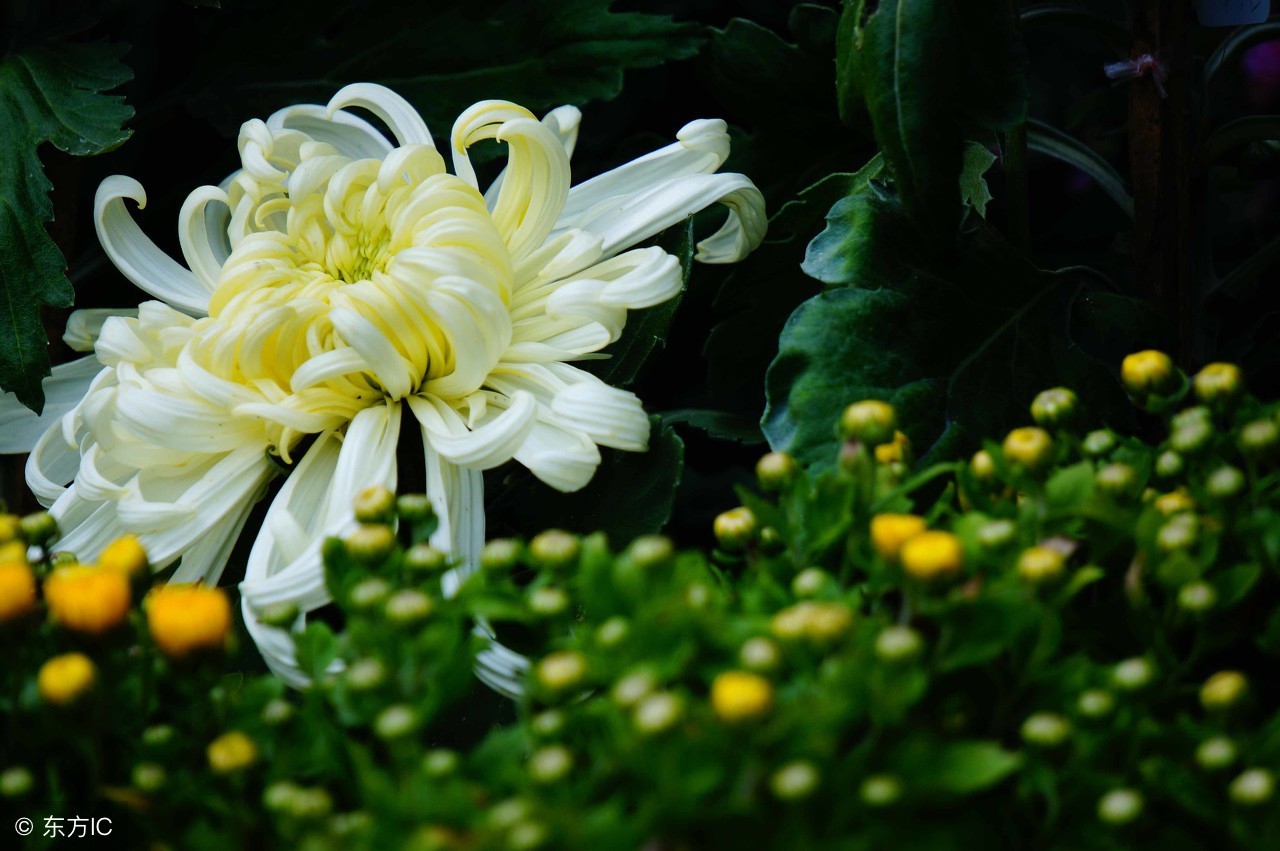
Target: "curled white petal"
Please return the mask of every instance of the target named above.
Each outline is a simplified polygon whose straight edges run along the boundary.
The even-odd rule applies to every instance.
[[[386,124],[401,145],[420,144],[433,146],[433,140],[426,124],[412,106],[400,96],[386,87],[367,83],[358,83],[348,85],[335,94],[326,107],[330,116],[343,108],[352,106],[365,108],[374,114]]]

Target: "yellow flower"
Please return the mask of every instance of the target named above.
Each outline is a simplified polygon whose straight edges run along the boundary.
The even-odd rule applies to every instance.
[[[73,703],[93,686],[96,676],[96,670],[92,661],[82,653],[71,653],[52,658],[43,664],[37,675],[37,684],[40,695],[47,702],[55,705],[64,706]]]
[[[759,720],[769,714],[773,701],[773,688],[769,681],[759,675],[738,671],[728,671],[717,676],[712,684],[711,701],[718,718],[728,723],[739,723]]]
[[[1155,350],[1146,350],[1126,356],[1122,362],[1121,373],[1122,382],[1130,393],[1136,396],[1141,396],[1151,393],[1165,394],[1174,388],[1176,382],[1175,367],[1168,354]]]
[[[893,441],[875,446],[875,457],[880,464],[905,463],[910,456],[911,444],[909,438],[901,431],[895,431]]]
[[[931,580],[957,573],[963,565],[963,551],[959,539],[951,533],[939,531],[929,531],[912,538],[903,545],[900,556],[904,570],[908,575],[921,580]]]
[[[131,598],[128,577],[121,572],[79,565],[69,565],[55,570],[44,582],[44,596],[53,620],[62,626],[73,631],[96,635],[110,631],[124,622],[128,614]]]
[[[231,731],[220,736],[208,745],[207,754],[209,765],[215,773],[228,774],[243,770],[254,764],[258,757],[258,749],[254,741],[244,733],[237,731]]]
[[[28,549],[27,545],[21,540],[11,540],[0,545],[0,562],[26,562],[26,556]]]
[[[1051,460],[1053,444],[1049,433],[1039,427],[1024,427],[1012,430],[1006,437],[1002,447],[1005,457],[1010,461],[1031,470],[1039,469]]]
[[[116,539],[104,549],[98,559],[98,564],[101,568],[119,571],[131,577],[135,576],[145,571],[148,566],[147,554],[137,537],[131,534],[126,534]]]
[[[297,686],[307,682],[288,637],[256,615],[279,604],[295,604],[303,616],[328,602],[319,543],[350,531],[353,499],[368,487],[394,485],[402,420],[413,419],[440,531],[433,544],[450,555],[478,552],[483,543],[483,471],[515,461],[549,486],[569,493],[587,485],[602,461],[601,448],[646,452],[651,424],[639,398],[575,365],[621,339],[630,312],[664,303],[682,291],[682,264],[649,238],[718,203],[728,209],[723,226],[697,244],[695,260],[710,263],[737,262],[762,242],[767,226],[763,195],[744,175],[717,173],[731,152],[726,122],[709,118],[688,123],[672,143],[598,177],[571,173],[581,114],[569,105],[541,117],[514,103],[487,99],[463,111],[440,146],[411,104],[384,86],[354,82],[323,104],[298,104],[241,125],[235,173],[190,192],[177,217],[183,263],[164,254],[133,221],[127,205],[146,206],[144,187],[126,175],[109,176],[97,189],[93,215],[102,249],[122,274],[150,296],[133,311],[77,312],[67,324],[75,348],[92,354],[54,371],[74,409],[52,424],[18,413],[16,399],[0,402],[22,428],[3,445],[32,450],[27,481],[63,528],[62,546],[89,561],[122,532],[135,531],[157,569],[176,563],[175,582],[216,581],[255,502],[278,471],[272,457],[296,464],[256,530],[241,589],[248,629],[271,669]],[[498,650],[477,660],[490,684],[505,691],[521,680],[525,659]],[[507,153],[500,179],[482,182],[468,151],[489,144]],[[386,130],[355,112],[370,112]]]
[[[870,526],[871,538],[874,547],[883,558],[892,561],[897,559],[903,545],[909,540],[924,532],[927,528],[924,519],[918,516],[909,514],[881,514],[873,517]]]
[[[220,589],[194,585],[181,585],[172,584],[155,589],[148,594],[145,605],[149,631],[157,647],[168,657],[181,658],[194,651],[219,649],[224,646],[231,624],[231,609],[225,593]]]
[[[5,623],[22,617],[34,610],[36,603],[36,584],[34,574],[29,565],[24,561],[0,562],[0,623]]]

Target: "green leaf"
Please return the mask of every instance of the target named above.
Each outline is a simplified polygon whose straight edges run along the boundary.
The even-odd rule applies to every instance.
[[[1134,202],[1124,180],[1105,159],[1078,140],[1042,122],[1033,119],[1028,121],[1028,148],[1059,160],[1082,171],[1098,183],[1099,187],[1131,218],[1134,214]]]
[[[878,141],[908,214],[932,237],[948,243],[954,238],[962,207],[958,184],[963,165],[963,142],[966,131],[974,127],[993,130],[1008,129],[1024,119],[1027,101],[1021,41],[1017,38],[1011,5],[1004,0],[972,0],[963,4],[950,0],[884,0],[868,13],[869,3],[847,4],[842,19],[837,68],[843,117],[851,116],[857,103],[865,103]]]
[[[338,646],[337,638],[330,627],[323,622],[313,621],[307,625],[305,631],[295,634],[294,639],[299,667],[315,682],[321,682],[326,678],[329,665],[337,658]]]
[[[984,175],[996,161],[997,157],[982,144],[970,141],[965,147],[962,171],[960,178],[960,190],[963,201],[977,211],[979,215],[985,218],[987,204],[993,199]]]
[[[101,94],[131,79],[129,69],[118,61],[124,46],[101,44],[50,44],[6,57],[0,65],[0,125],[6,129],[0,148],[0,388],[14,392],[20,401],[39,413],[44,406],[42,379],[50,373],[46,336],[40,318],[40,306],[70,307],[74,294],[65,274],[66,261],[45,228],[55,213],[48,194],[52,188],[37,153],[45,141],[74,156],[94,155],[118,146],[131,134],[122,126],[134,114],[121,97]]]
[[[1051,476],[1046,484],[1045,496],[1049,505],[1057,509],[1068,510],[1076,508],[1085,503],[1094,491],[1094,471],[1091,462],[1084,461],[1059,469]]]
[[[973,740],[944,743],[928,743],[917,740],[902,747],[898,755],[896,769],[899,776],[910,777],[926,794],[962,796],[978,793],[998,784],[1019,769],[1023,762],[1022,754],[1005,750],[995,741]]]
[[[303,5],[228,3],[220,15],[222,39],[201,46],[192,105],[231,132],[249,116],[262,117],[288,104],[326,102],[341,85],[362,80],[387,84],[409,100],[437,131],[445,134],[456,116],[473,103],[490,97],[511,100],[533,110],[614,98],[620,92],[625,70],[651,67],[694,55],[704,42],[700,26],[651,13],[611,11],[612,0],[540,0],[481,3],[451,0],[416,6],[410,11],[397,4],[355,4],[321,0]],[[268,51],[244,51],[243,39],[248,26],[255,32],[289,33],[288,46]]]
[[[1228,608],[1242,601],[1263,574],[1260,566],[1248,563],[1215,573],[1207,579],[1217,593],[1217,605],[1221,608]]]
[[[1280,37],[1280,22],[1273,21],[1264,23],[1241,27],[1223,40],[1205,63],[1203,74],[1207,83],[1212,83],[1225,65],[1240,51],[1260,41]]]
[[[669,518],[683,468],[684,444],[674,430],[653,417],[649,451],[637,453],[605,449],[603,462],[588,486],[575,493],[561,493],[525,474],[508,485],[491,504],[489,514],[500,528],[504,523],[520,534],[531,535],[549,528],[561,528],[580,533],[604,531],[613,546],[623,546],[638,535],[659,531]]]
[[[660,418],[664,427],[671,425],[687,425],[700,430],[712,437],[752,445],[764,443],[764,439],[757,421],[737,414],[721,411],[694,409],[680,409],[661,413]]]
[[[665,345],[666,335],[687,288],[693,263],[694,245],[692,228],[693,220],[691,216],[682,224],[671,227],[656,238],[654,242],[679,259],[683,278],[681,291],[663,303],[629,313],[621,337],[604,351],[608,359],[585,362],[584,366],[609,384],[616,386],[628,386],[636,380],[644,365],[655,350]]]

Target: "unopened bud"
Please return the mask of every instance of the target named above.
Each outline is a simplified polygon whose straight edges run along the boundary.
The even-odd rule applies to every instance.
[[[363,490],[357,495],[354,505],[354,513],[357,521],[366,524],[388,524],[394,519],[396,504],[395,494],[389,489],[382,485],[374,485]]]
[[[34,779],[32,774],[25,766],[12,766],[0,773],[0,797],[13,799],[26,795],[34,787]]]
[[[529,768],[530,775],[535,782],[546,785],[554,783],[564,778],[572,770],[574,761],[572,754],[567,748],[561,745],[551,745],[542,748],[535,752],[530,759]]]
[[[1171,450],[1166,450],[1157,457],[1155,465],[1156,475],[1162,479],[1169,480],[1174,479],[1182,475],[1185,470],[1185,462],[1182,456]]]
[[[386,741],[403,737],[411,733],[416,729],[418,722],[418,717],[413,708],[405,704],[393,704],[380,712],[374,720],[373,728],[376,735]]]
[[[537,667],[537,679],[543,687],[552,692],[561,692],[580,686],[586,677],[587,667],[585,656],[575,651],[556,651],[541,659]]]
[[[1238,436],[1238,446],[1246,457],[1255,462],[1265,461],[1274,457],[1280,449],[1280,425],[1271,420],[1258,420],[1249,423],[1242,427]]]
[[[781,653],[776,643],[765,637],[753,637],[744,642],[739,651],[739,659],[743,666],[751,670],[759,672],[769,672],[775,670],[781,662]]]
[[[57,535],[58,530],[56,521],[47,511],[40,511],[22,517],[20,524],[23,537],[28,544],[36,546],[44,546]]]
[[[553,618],[565,613],[570,608],[570,600],[568,595],[564,590],[554,587],[541,587],[533,590],[527,597],[527,602],[530,612],[542,618]]]
[[[1102,718],[1108,715],[1114,710],[1115,704],[1114,698],[1109,692],[1099,689],[1091,689],[1082,693],[1077,702],[1077,709],[1081,716],[1092,719]]]
[[[1095,475],[1095,483],[1099,490],[1114,497],[1121,498],[1133,497],[1136,493],[1138,484],[1137,475],[1133,468],[1127,464],[1111,463],[1100,468]]]
[[[890,806],[898,801],[902,794],[902,784],[894,775],[881,774],[869,777],[862,782],[859,789],[860,799],[868,806],[878,808]]]
[[[985,450],[980,450],[972,456],[970,463],[970,469],[975,479],[985,484],[994,480],[997,471],[994,460],[990,453]]]
[[[1053,451],[1053,442],[1048,432],[1036,427],[1023,427],[1009,432],[1002,445],[1003,454],[1008,461],[1029,471],[1041,471],[1052,461]]]
[[[1114,667],[1112,674],[1112,680],[1116,687],[1124,691],[1131,692],[1141,690],[1150,684],[1155,676],[1155,669],[1150,661],[1141,657],[1135,657],[1123,661]]]
[[[413,524],[424,523],[434,516],[434,510],[428,497],[424,494],[403,494],[396,499],[395,512],[401,520]]]
[[[352,587],[349,593],[349,602],[352,607],[359,610],[367,610],[377,606],[384,602],[391,592],[390,586],[383,580],[376,578],[371,578],[362,581]]]
[[[532,538],[529,547],[529,553],[535,567],[544,570],[557,570],[569,567],[577,562],[581,551],[581,544],[578,536],[562,530],[547,530]]]
[[[896,413],[892,405],[879,400],[868,400],[849,405],[843,412],[840,422],[840,435],[847,440],[856,441],[872,447],[892,441],[897,427]]]
[[[916,659],[923,650],[923,639],[917,631],[907,626],[898,625],[886,628],[877,636],[874,647],[876,656],[880,661],[890,664],[902,664]]]
[[[407,569],[429,573],[437,573],[449,568],[449,559],[446,554],[427,543],[416,543],[405,552],[404,563]]]
[[[617,647],[628,637],[630,629],[628,621],[620,616],[614,616],[607,620],[598,627],[595,634],[596,642],[603,648],[609,649]]]
[[[1224,736],[1216,736],[1202,742],[1197,748],[1195,755],[1196,762],[1202,768],[1208,771],[1217,771],[1230,767],[1237,760],[1238,752],[1235,742]]]
[[[1217,602],[1217,593],[1213,586],[1203,581],[1194,581],[1185,585],[1179,590],[1177,600],[1179,607],[1186,611],[1198,614],[1211,610]]]
[[[1147,350],[1128,355],[1122,362],[1121,371],[1122,382],[1131,396],[1140,399],[1153,394],[1167,397],[1177,389],[1179,381],[1177,369],[1167,354],[1154,350]]]
[[[1115,826],[1121,826],[1132,822],[1140,816],[1144,807],[1144,800],[1142,795],[1134,789],[1122,788],[1110,791],[1100,799],[1097,810],[1099,819],[1104,823]]]
[[[830,584],[831,576],[819,568],[808,568],[795,576],[792,581],[791,588],[794,595],[799,598],[804,598],[817,596]]]
[[[1211,363],[1203,368],[1194,378],[1193,383],[1197,398],[1206,405],[1219,405],[1228,403],[1236,399],[1243,390],[1243,380],[1240,370],[1236,365],[1228,363]]]
[[[761,457],[756,466],[757,479],[761,489],[767,492],[781,492],[790,486],[795,480],[799,472],[799,468],[794,458],[785,452],[771,452]]]
[[[495,539],[486,543],[481,552],[480,561],[482,569],[489,572],[504,572],[513,569],[519,562],[523,553],[523,547],[519,541],[512,539]]]
[[[145,762],[135,765],[131,773],[132,786],[142,792],[147,793],[153,793],[163,788],[167,778],[165,770],[161,765],[153,762]]]
[[[652,534],[638,537],[627,547],[627,555],[631,563],[641,570],[653,570],[669,564],[674,557],[675,549],[671,539],[663,535]]]
[[[1024,722],[1020,731],[1022,739],[1028,744],[1036,747],[1047,748],[1055,747],[1065,742],[1071,733],[1071,723],[1063,716],[1052,713],[1042,712],[1029,716]]]
[[[346,685],[350,690],[360,692],[373,690],[382,685],[386,679],[386,669],[383,663],[377,658],[365,658],[353,662],[346,670],[343,675]]]
[[[648,736],[658,735],[669,730],[678,723],[683,713],[683,704],[678,696],[665,692],[660,692],[646,697],[636,706],[633,716],[633,723],[640,734]]]
[[[1017,525],[1012,521],[1004,519],[989,521],[977,530],[977,538],[980,545],[987,550],[997,550],[1009,545],[1017,538]]]
[[[393,550],[396,544],[395,533],[390,526],[383,524],[362,524],[344,539],[347,551],[353,559],[365,565],[375,564],[385,559]]]
[[[1043,546],[1034,546],[1024,551],[1018,558],[1016,569],[1020,578],[1031,585],[1044,585],[1056,582],[1061,579],[1065,571],[1065,558],[1058,550]]]
[[[1245,771],[1233,780],[1229,788],[1229,794],[1232,801],[1238,805],[1249,807],[1258,806],[1268,803],[1274,795],[1275,780],[1274,775],[1268,769],[1254,768]]]
[[[1100,429],[1088,433],[1081,444],[1082,452],[1088,457],[1097,459],[1108,454],[1116,447],[1118,441],[1114,432],[1107,429]]]
[[[1206,480],[1206,491],[1211,498],[1220,501],[1229,501],[1242,493],[1246,485],[1246,478],[1242,471],[1230,465],[1225,465],[1213,471]]]
[[[758,529],[758,522],[755,514],[747,507],[741,506],[722,513],[715,518],[713,529],[716,538],[722,548],[728,551],[741,551],[754,539]]]
[[[1060,428],[1067,427],[1079,417],[1079,400],[1075,393],[1067,388],[1060,387],[1044,391],[1037,395],[1032,404],[1030,410],[1034,421],[1040,426],[1047,428]]]
[[[803,799],[812,794],[819,786],[821,778],[817,769],[810,761],[796,760],[783,766],[770,777],[770,788],[778,799],[788,801]]]
[[[1223,671],[1215,674],[1208,679],[1201,688],[1200,695],[1201,704],[1207,711],[1214,712],[1226,711],[1238,705],[1248,691],[1248,683],[1244,675],[1237,671]]]

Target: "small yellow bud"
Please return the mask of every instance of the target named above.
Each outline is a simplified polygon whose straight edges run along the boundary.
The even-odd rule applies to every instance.
[[[547,530],[534,537],[529,543],[529,553],[535,566],[544,570],[552,570],[566,568],[577,562],[582,548],[578,536],[562,530]]]
[[[786,489],[797,477],[799,470],[797,463],[792,456],[784,452],[770,452],[760,458],[756,467],[757,479],[761,489],[767,492],[778,492]]]
[[[390,526],[383,524],[363,524],[359,526],[344,539],[347,551],[352,558],[364,564],[372,564],[382,561],[392,552],[396,544],[395,532]]]
[[[1270,420],[1258,420],[1246,424],[1240,430],[1237,440],[1241,451],[1249,458],[1254,461],[1266,461],[1276,454],[1276,450],[1280,447],[1280,425]]]
[[[254,741],[244,733],[237,731],[232,731],[219,736],[207,746],[207,757],[211,769],[217,774],[231,774],[247,768],[254,764],[258,757],[258,749]]]
[[[1192,511],[1195,507],[1195,502],[1185,490],[1179,489],[1155,498],[1154,505],[1157,511],[1165,517],[1170,517],[1176,514]]]
[[[1005,438],[1002,448],[1005,458],[1014,464],[1033,471],[1042,469],[1052,460],[1053,442],[1047,431],[1037,427],[1024,427],[1012,430]]]
[[[683,704],[679,696],[666,692],[658,692],[645,697],[636,707],[633,714],[633,722],[638,732],[644,735],[658,735],[674,727],[681,719],[683,712]]]
[[[21,562],[26,563],[28,548],[25,542],[20,539],[16,539],[4,543],[0,543],[0,563],[11,562]]]
[[[1244,675],[1237,671],[1222,671],[1211,676],[1203,685],[1200,694],[1200,699],[1203,707],[1210,712],[1224,711],[1232,708],[1240,702],[1248,690],[1248,683]]]
[[[1274,774],[1269,770],[1258,768],[1252,768],[1243,772],[1233,780],[1229,787],[1229,794],[1233,802],[1242,806],[1258,806],[1268,803],[1274,795],[1275,781]]]
[[[394,493],[383,485],[374,485],[363,490],[357,495],[354,505],[354,512],[356,520],[361,523],[372,524],[389,523],[395,515],[396,501]]]
[[[867,400],[849,405],[843,413],[840,422],[840,434],[847,440],[858,441],[871,446],[876,446],[892,441],[896,430],[896,413],[892,405],[879,400]]]
[[[196,585],[169,584],[152,590],[147,596],[145,606],[149,632],[157,647],[168,657],[178,659],[197,651],[220,650],[224,647],[231,627],[232,613],[226,594],[220,589]]]
[[[98,564],[102,569],[116,570],[133,577],[144,573],[149,565],[146,552],[137,538],[129,533],[118,538],[106,547],[99,557]]]
[[[928,531],[912,538],[903,545],[900,556],[904,571],[910,576],[918,580],[929,581],[956,574],[962,568],[964,560],[963,550],[958,538],[950,533],[939,531]]]
[[[817,789],[821,781],[821,775],[813,764],[804,760],[797,760],[785,765],[773,774],[770,779],[770,787],[776,797],[785,801],[798,800],[808,797]]]
[[[29,614],[36,609],[36,585],[34,573],[29,565],[24,561],[0,562],[0,624],[12,622]]]
[[[1235,364],[1225,363],[1211,363],[1203,368],[1195,377],[1193,381],[1196,396],[1203,403],[1212,405],[1218,403],[1229,402],[1237,397],[1243,389],[1243,382],[1240,369]]]
[[[1144,397],[1151,394],[1167,395],[1177,387],[1177,379],[1176,368],[1167,354],[1154,350],[1146,350],[1125,356],[1121,368],[1121,379],[1128,392],[1134,397]]]
[[[743,549],[755,536],[758,530],[758,521],[753,511],[745,506],[741,506],[722,513],[715,518],[713,529],[720,546],[729,551],[737,551]]]
[[[1059,387],[1043,391],[1034,398],[1030,411],[1034,420],[1037,424],[1046,428],[1063,427],[1067,426],[1079,415],[1079,401],[1077,395],[1068,388]]]
[[[1144,798],[1138,791],[1126,788],[1120,788],[1111,791],[1101,798],[1098,804],[1097,811],[1099,819],[1109,825],[1119,826],[1132,822],[1140,816],[1144,808]]]
[[[0,514],[0,544],[7,544],[11,542],[17,541],[21,542],[22,534],[21,520],[18,516],[10,514]]]
[[[549,745],[538,750],[531,756],[529,764],[529,772],[534,781],[541,784],[551,784],[563,779],[572,770],[574,761],[572,754],[564,745]]]
[[[1027,549],[1019,556],[1016,567],[1019,576],[1031,585],[1040,585],[1055,582],[1061,578],[1065,569],[1065,559],[1061,553],[1049,547],[1035,546]]]
[[[875,456],[878,463],[885,464],[905,463],[910,459],[911,445],[909,438],[901,431],[895,431],[892,442],[887,442],[875,447]]]
[[[970,463],[970,469],[976,479],[984,483],[990,482],[996,476],[996,468],[994,460],[990,453],[985,450],[980,450],[972,456]]]
[[[923,518],[909,514],[880,514],[873,517],[870,524],[870,530],[873,546],[884,559],[891,561],[897,561],[904,543],[926,531],[927,525]]]
[[[73,631],[94,635],[104,634],[123,623],[128,615],[131,599],[128,576],[118,571],[74,565],[54,569],[44,583],[44,596],[53,620],[62,626]]]
[[[66,706],[76,701],[92,687],[96,678],[96,670],[92,661],[82,653],[70,653],[52,658],[42,665],[37,676],[37,685],[40,695],[46,702],[59,706]]]
[[[586,676],[587,668],[586,661],[582,654],[575,651],[556,651],[541,659],[537,669],[538,680],[543,687],[552,692],[561,692],[580,685]]]
[[[756,674],[739,671],[729,671],[719,674],[712,683],[711,702],[717,716],[724,722],[733,724],[757,721],[768,715],[773,703],[773,688],[769,681]]]
[[[805,601],[781,610],[774,615],[771,621],[771,630],[776,638],[791,641],[805,639],[816,644],[827,644],[843,636],[852,625],[852,612],[842,603]]]

